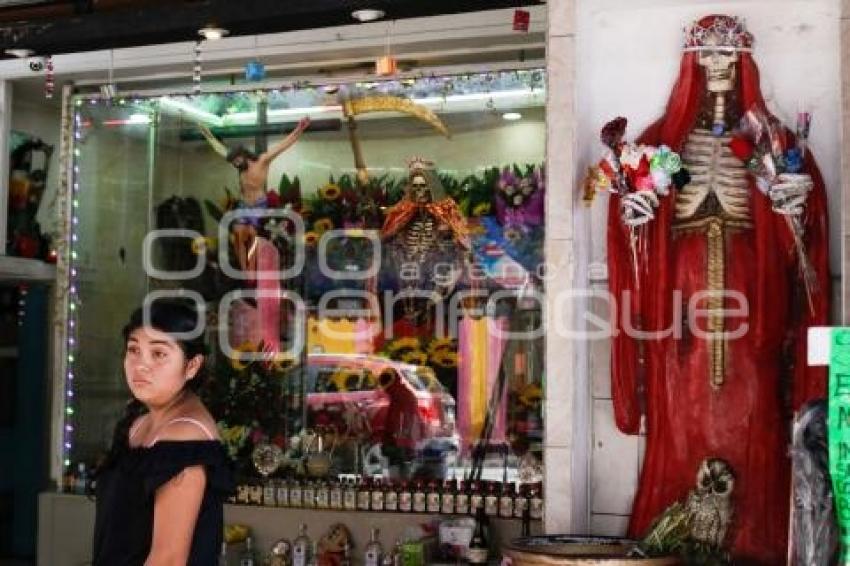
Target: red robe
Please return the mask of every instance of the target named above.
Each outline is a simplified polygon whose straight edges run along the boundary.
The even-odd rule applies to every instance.
[[[625,433],[638,434],[641,414],[646,414],[646,455],[629,527],[630,536],[643,536],[653,520],[670,504],[683,499],[694,486],[700,461],[711,456],[728,460],[736,474],[733,498],[735,514],[728,539],[736,559],[772,565],[785,563],[788,529],[790,462],[787,456],[791,410],[825,393],[825,369],[806,367],[806,327],[827,322],[829,290],[827,217],[824,184],[813,158],[808,156],[803,170],[812,176],[815,186],[808,198],[805,215],[806,246],[820,285],[810,312],[797,269],[797,254],[784,217],[772,211],[769,199],[750,182],[751,228],[727,230],[723,237],[725,288],[742,292],[749,304],[748,317],[726,320],[727,332],[746,322],[749,331],[739,340],[727,340],[721,387],[711,387],[708,342],[685,331],[681,339],[674,336],[640,342],[623,332],[624,310],[646,330],[669,329],[673,323],[673,290],[680,289],[684,305],[694,293],[708,288],[708,237],[705,231],[680,232],[673,229],[675,193],[662,200],[655,219],[641,229],[643,241],[639,258],[640,284],[628,309],[622,299],[624,292],[636,292],[628,229],[621,222],[619,196],[611,196],[608,225],[608,260],[611,291],[620,308],[616,318],[617,333],[612,343],[612,392],[617,426]],[[648,128],[637,142],[655,145],[665,144],[680,152],[694,125],[706,82],[695,52],[684,53],[679,77],[668,102],[666,115]],[[738,98],[742,107],[766,109],[759,88],[758,71],[749,53],[741,53],[738,65]]]

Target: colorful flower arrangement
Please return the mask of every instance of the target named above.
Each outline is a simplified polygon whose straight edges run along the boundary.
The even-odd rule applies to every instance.
[[[687,170],[682,167],[681,157],[667,146],[663,145],[657,147],[641,144],[635,144],[624,140],[627,123],[627,118],[619,117],[605,124],[599,137],[607,148],[601,160],[589,169],[585,183],[585,201],[592,201],[594,195],[601,191],[615,192],[621,195],[630,192],[651,192],[663,197],[669,195],[671,184],[681,189],[690,179]]]

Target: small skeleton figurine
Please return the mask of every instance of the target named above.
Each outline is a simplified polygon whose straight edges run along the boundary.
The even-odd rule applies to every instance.
[[[690,519],[690,538],[696,543],[711,549],[723,549],[733,512],[731,497],[735,481],[733,471],[727,462],[718,458],[711,458],[703,461],[698,472],[696,489],[690,492],[685,504],[685,510]]]
[[[238,170],[241,198],[237,204],[237,208],[267,208],[266,196],[268,189],[268,173],[272,161],[292,146],[309,126],[310,119],[306,117],[301,119],[295,129],[288,136],[258,156],[241,145],[231,149],[215,137],[206,126],[199,124],[200,131],[211,147]],[[240,267],[244,271],[252,271],[256,269],[255,240],[260,223],[260,219],[256,217],[246,216],[238,219],[233,226],[236,254]]]
[[[395,265],[396,272],[401,273],[402,287],[406,290],[435,291],[441,296],[448,294],[454,286],[460,274],[462,254],[469,250],[469,240],[465,220],[454,200],[443,194],[442,187],[431,162],[420,158],[413,158],[408,162],[409,174],[405,197],[388,211],[381,233],[382,240],[387,243],[390,257]],[[452,276],[443,272],[449,265]]]

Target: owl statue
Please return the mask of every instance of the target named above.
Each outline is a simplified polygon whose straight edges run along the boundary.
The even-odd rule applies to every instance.
[[[727,462],[718,458],[710,458],[703,461],[698,470],[696,487],[689,492],[684,502],[678,501],[669,506],[653,523],[647,534],[630,552],[631,556],[638,557],[659,556],[673,554],[684,554],[690,557],[695,564],[728,564],[724,545],[733,514],[732,495],[735,479],[733,470]]]
[[[713,549],[723,548],[728,528],[732,518],[733,510],[731,497],[735,481],[733,471],[727,462],[718,458],[711,458],[703,461],[698,472],[696,488],[689,493],[684,509],[689,518],[690,528],[690,539],[698,545]]]

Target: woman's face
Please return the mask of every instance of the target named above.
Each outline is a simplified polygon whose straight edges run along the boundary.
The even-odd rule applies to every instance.
[[[195,377],[201,365],[202,356],[198,355],[188,361],[179,344],[166,333],[146,326],[133,331],[127,340],[124,362],[125,375],[130,389],[134,397],[149,407],[165,406],[181,392],[187,381]]]

